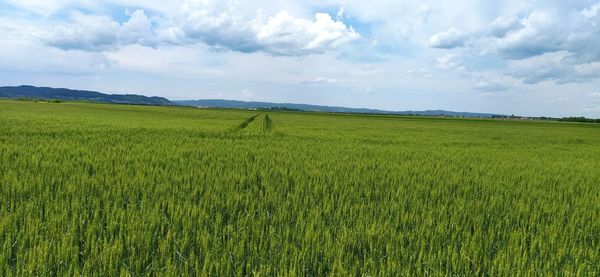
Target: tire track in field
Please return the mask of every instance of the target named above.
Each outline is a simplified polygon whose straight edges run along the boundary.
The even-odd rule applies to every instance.
[[[273,130],[273,121],[270,119],[268,114],[264,116],[263,123],[263,133],[271,133]]]
[[[270,118],[268,114],[264,115],[258,114],[246,119],[240,124],[232,129],[233,132],[238,132],[249,135],[266,135],[272,133],[274,128],[274,124],[272,119]]]
[[[253,116],[249,118],[248,118],[245,120],[240,124],[233,129],[239,131],[240,131],[248,127],[248,125],[254,121],[260,114],[257,114]]]

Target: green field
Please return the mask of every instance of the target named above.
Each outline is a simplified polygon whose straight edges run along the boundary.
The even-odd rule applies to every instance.
[[[600,125],[525,121],[435,118],[202,109],[75,103],[54,103],[1,100],[0,105],[0,275],[195,275],[336,275],[502,275],[571,275],[594,276],[600,275]]]

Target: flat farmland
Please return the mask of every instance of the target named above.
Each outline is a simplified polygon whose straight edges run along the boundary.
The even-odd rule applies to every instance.
[[[368,275],[596,275],[600,274],[600,125],[550,122],[263,111],[229,110],[99,104],[68,102],[58,103],[0,100],[0,275],[214,275],[318,275],[353,276]]]

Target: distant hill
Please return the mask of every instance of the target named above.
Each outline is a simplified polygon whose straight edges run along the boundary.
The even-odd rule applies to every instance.
[[[402,115],[437,116],[470,117],[492,118],[490,117],[506,117],[506,115],[483,113],[455,112],[451,111],[439,110],[411,111],[388,111],[375,109],[359,108],[353,108],[329,106],[324,106],[303,104],[283,103],[257,102],[250,102],[230,100],[222,100],[213,99],[209,100],[187,100],[173,101],[180,105],[211,108],[263,109],[286,110],[308,111],[319,112],[348,113],[379,114]]]
[[[93,91],[75,90],[60,88],[39,87],[29,86],[6,86],[4,87],[0,87],[0,98],[14,98],[37,99],[60,100],[70,100],[87,101],[109,103],[129,104],[152,105],[178,105],[165,98],[159,97],[149,97],[141,95],[129,94],[106,94]]]
[[[25,85],[23,86],[10,86],[0,87],[0,98],[9,98],[16,99],[20,98],[29,99],[66,100],[86,101],[107,103],[124,104],[155,105],[162,105],[171,106],[176,105],[213,108],[248,109],[264,109],[298,111],[317,112],[344,113],[378,114],[399,115],[438,116],[467,117],[491,118],[494,117],[508,117],[505,115],[482,113],[457,112],[441,110],[409,111],[391,111],[363,108],[355,108],[287,103],[253,102],[214,99],[204,100],[187,100],[173,101],[160,97],[150,97],[141,95],[129,94],[107,94],[99,92],[82,90],[76,90],[61,88],[38,87]]]

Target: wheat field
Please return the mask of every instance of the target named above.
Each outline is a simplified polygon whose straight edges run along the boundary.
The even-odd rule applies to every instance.
[[[423,275],[569,275],[592,276],[600,274],[600,125],[501,120],[229,110],[97,104],[68,102],[60,103],[0,100],[0,275],[100,275],[176,275],[402,276]]]

